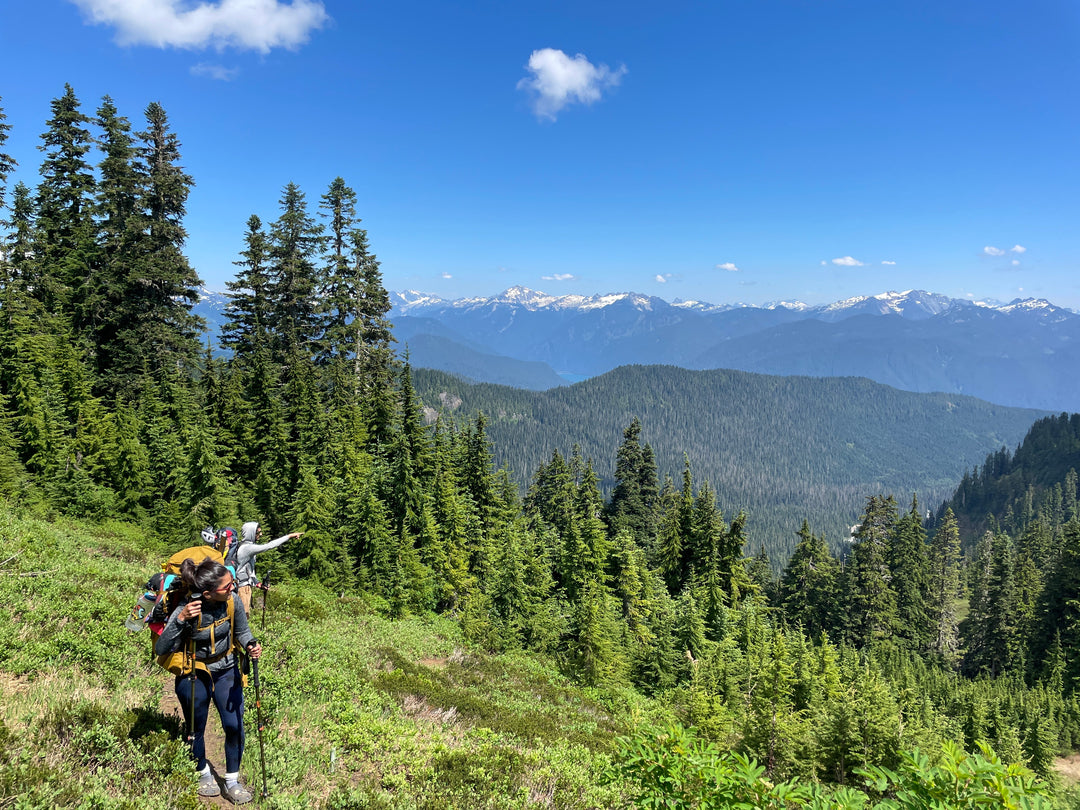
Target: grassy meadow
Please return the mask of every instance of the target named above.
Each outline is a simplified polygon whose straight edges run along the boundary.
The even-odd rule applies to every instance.
[[[565,679],[548,663],[526,655],[488,656],[469,648],[453,620],[416,618],[392,621],[376,614],[362,599],[296,581],[273,586],[263,631],[260,595],[256,594],[252,625],[266,649],[260,667],[270,797],[261,805],[270,808],[412,808],[612,807],[623,800],[617,785],[600,784],[616,735],[626,733],[635,722],[668,720],[668,710],[632,692],[586,690]],[[61,518],[49,521],[0,509],[0,807],[198,807],[180,720],[162,709],[162,697],[172,693],[172,677],[150,663],[148,631],[133,636],[122,626],[140,585],[172,550],[127,524],[87,525]],[[253,688],[249,685],[244,772],[250,785],[261,786]],[[221,732],[212,711],[207,736]]]

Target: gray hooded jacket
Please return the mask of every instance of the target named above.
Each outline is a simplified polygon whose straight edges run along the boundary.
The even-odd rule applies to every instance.
[[[286,535],[266,543],[260,544],[255,543],[259,523],[252,521],[243,524],[241,531],[241,539],[236,554],[236,578],[239,587],[254,586],[256,582],[254,563],[255,555],[276,548],[288,540],[290,536]]]

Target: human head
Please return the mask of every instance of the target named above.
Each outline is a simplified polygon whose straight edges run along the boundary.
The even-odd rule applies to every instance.
[[[258,521],[251,521],[243,524],[241,531],[241,542],[246,543],[252,543],[256,541],[259,527]]]
[[[223,577],[232,575],[229,569],[219,562],[209,557],[198,563],[189,558],[183,561],[180,567],[180,576],[182,581],[192,595],[202,595],[215,592],[218,588]]]

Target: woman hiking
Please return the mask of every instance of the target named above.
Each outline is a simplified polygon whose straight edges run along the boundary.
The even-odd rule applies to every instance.
[[[244,747],[243,713],[244,703],[241,676],[236,648],[247,648],[252,659],[258,659],[262,649],[250,631],[246,615],[235,593],[236,583],[230,570],[217,561],[208,558],[197,564],[194,560],[185,560],[180,567],[180,577],[188,592],[186,599],[172,612],[155,646],[155,653],[161,656],[187,651],[194,640],[195,678],[191,674],[191,665],[187,663],[175,681],[175,692],[182,708],[187,726],[192,732],[192,755],[199,773],[198,792],[199,796],[218,796],[221,792],[205,756],[204,734],[211,700],[217,708],[225,736],[226,771],[224,775],[227,796],[236,804],[250,803],[253,794],[240,782],[239,773]]]
[[[255,575],[254,562],[256,555],[278,547],[290,539],[302,536],[303,532],[293,532],[261,545],[255,542],[261,538],[261,529],[257,521],[253,521],[242,524],[240,543],[236,552],[236,575],[238,583],[238,594],[246,612],[250,612],[252,593],[252,587],[258,583]]]

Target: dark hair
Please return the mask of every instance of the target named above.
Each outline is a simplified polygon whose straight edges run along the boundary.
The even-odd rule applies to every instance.
[[[191,594],[197,594],[216,589],[223,576],[230,573],[228,568],[221,563],[207,556],[199,564],[191,559],[185,559],[180,566],[180,578]]]

